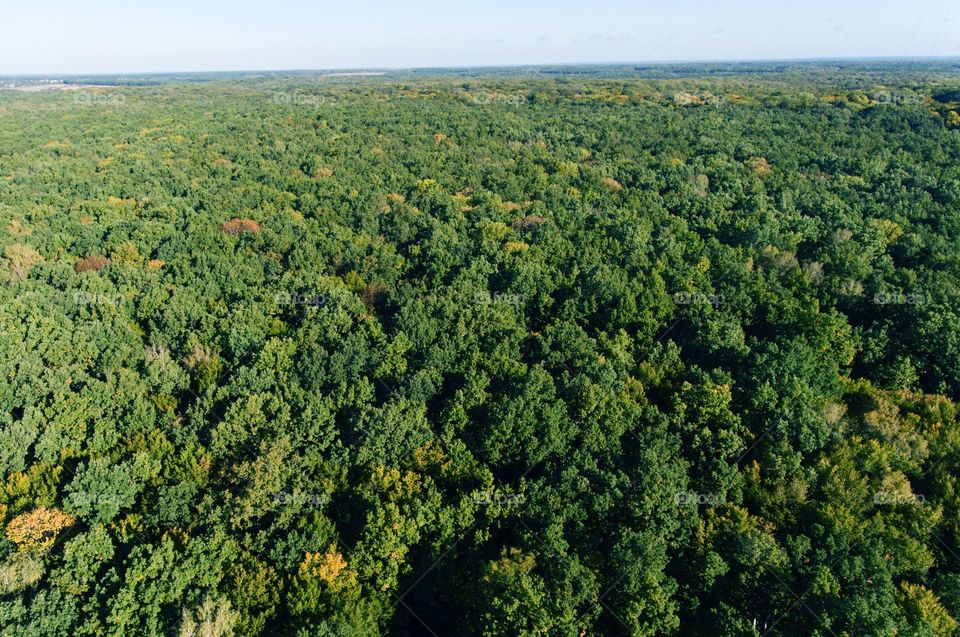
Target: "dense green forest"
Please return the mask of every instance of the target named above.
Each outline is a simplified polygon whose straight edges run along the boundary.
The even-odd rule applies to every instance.
[[[682,70],[661,77],[493,72],[354,77],[294,75],[0,93],[0,634],[14,636],[145,635],[204,636],[747,636],[774,635],[945,637],[960,634],[960,82],[950,65],[838,69],[813,65],[746,73]]]

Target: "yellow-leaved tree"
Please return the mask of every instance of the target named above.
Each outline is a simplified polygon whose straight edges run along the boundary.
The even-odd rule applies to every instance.
[[[11,520],[6,529],[6,536],[11,541],[21,550],[30,550],[45,551],[52,546],[60,532],[74,523],[74,517],[67,513],[59,510],[40,507],[33,511],[19,515]]]

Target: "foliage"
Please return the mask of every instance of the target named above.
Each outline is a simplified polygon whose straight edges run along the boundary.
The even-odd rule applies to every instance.
[[[367,77],[292,75],[97,80],[97,100],[77,101],[72,91],[0,92],[0,515],[0,633],[23,635],[671,635],[724,637],[768,635],[955,635],[960,614],[960,411],[960,138],[955,71],[938,61],[899,64],[673,65],[661,67],[407,72]]]

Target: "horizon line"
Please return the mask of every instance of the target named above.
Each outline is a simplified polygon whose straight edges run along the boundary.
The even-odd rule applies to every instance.
[[[138,75],[142,76],[188,74],[253,74],[257,73],[280,74],[303,73],[340,72],[352,73],[450,70],[511,69],[553,67],[580,67],[593,66],[612,67],[630,65],[668,66],[682,64],[734,64],[769,63],[866,62],[939,61],[943,62],[960,61],[960,56],[870,56],[771,58],[722,58],[624,61],[597,61],[463,65],[411,66],[379,66],[294,68],[246,69],[227,70],[223,69],[205,70],[127,71],[99,71],[60,73],[0,73],[1,78],[69,78],[91,76],[113,77]]]

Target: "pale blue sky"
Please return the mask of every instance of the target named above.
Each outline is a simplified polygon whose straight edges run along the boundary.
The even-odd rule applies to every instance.
[[[135,0],[0,0],[0,74],[289,69],[536,64],[576,62],[765,59],[825,57],[960,56],[960,0],[607,0],[574,2],[567,0],[490,0],[468,4],[436,0],[373,0],[321,1],[175,0],[148,3]]]

